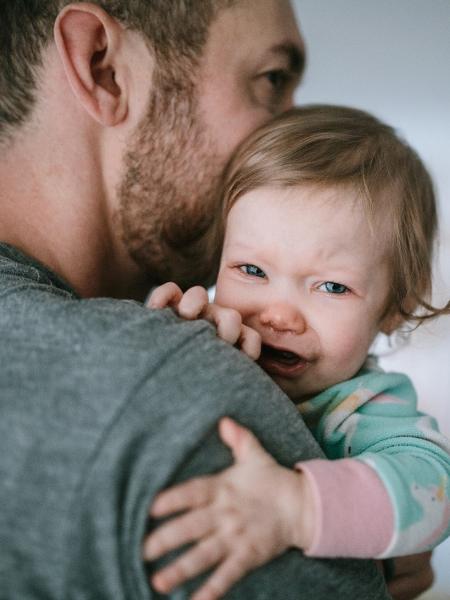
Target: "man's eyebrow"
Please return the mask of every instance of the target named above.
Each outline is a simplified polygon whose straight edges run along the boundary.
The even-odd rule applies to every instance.
[[[271,48],[271,52],[282,54],[287,57],[289,65],[289,70],[300,79],[304,72],[306,64],[306,51],[300,46],[290,42],[286,42],[277,45]]]

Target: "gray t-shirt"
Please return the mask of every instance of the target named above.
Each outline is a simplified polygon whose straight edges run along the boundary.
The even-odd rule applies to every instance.
[[[296,461],[320,455],[320,450],[289,401],[261,370],[240,353],[216,338],[213,328],[204,321],[182,322],[169,311],[149,311],[137,302],[102,299],[81,300],[68,285],[38,263],[6,244],[0,244],[0,600],[136,600],[160,597],[149,588],[148,575],[140,557],[140,546],[148,525],[147,512],[154,494],[164,486],[191,476],[218,470],[231,462],[229,452],[217,439],[216,424],[219,416],[230,415],[251,428],[282,464],[293,465]],[[247,576],[227,597],[231,599],[306,600],[363,598],[369,600],[387,598],[382,579],[372,563],[363,561],[322,561],[304,558],[300,552],[292,551]],[[173,600],[187,598],[197,580],[170,595]]]

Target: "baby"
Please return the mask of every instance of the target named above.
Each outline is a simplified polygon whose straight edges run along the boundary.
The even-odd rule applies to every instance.
[[[185,543],[196,542],[185,554],[151,578],[156,589],[163,592],[214,566],[212,574],[194,596],[195,600],[220,598],[239,577],[293,546],[312,556],[391,557],[429,550],[450,534],[450,443],[438,431],[433,419],[417,410],[415,393],[407,376],[383,372],[367,354],[379,331],[389,335],[402,326],[450,313],[450,304],[440,310],[430,305],[432,248],[437,224],[432,182],[418,156],[386,125],[360,110],[329,106],[311,106],[292,110],[260,129],[243,144],[228,167],[224,191],[226,231],[214,303],[210,304],[205,290],[197,287],[183,293],[173,282],[156,289],[149,302],[153,308],[172,306],[183,318],[207,318],[216,325],[219,337],[239,346],[265,370],[297,406],[328,458],[297,463],[292,470],[283,467],[267,454],[249,431],[226,417],[219,424],[220,435],[233,452],[235,464],[220,474],[194,480],[160,493],[151,510],[154,517],[186,512],[157,529],[144,543],[144,557],[151,560]]]

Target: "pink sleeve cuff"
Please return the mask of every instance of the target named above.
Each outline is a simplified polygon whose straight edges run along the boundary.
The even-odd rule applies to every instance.
[[[305,555],[320,557],[339,557],[374,558],[382,554],[388,546],[393,534],[394,522],[393,509],[387,492],[381,480],[373,469],[363,462],[353,459],[326,460],[316,459],[295,464],[296,470],[304,472],[311,486],[316,513],[313,539],[310,547],[305,549]]]

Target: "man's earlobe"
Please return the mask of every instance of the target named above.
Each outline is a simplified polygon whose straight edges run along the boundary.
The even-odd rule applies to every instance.
[[[69,83],[78,100],[93,119],[105,126],[113,126],[122,122],[127,115],[128,105],[126,90],[123,85],[123,79],[118,71],[123,64],[119,58],[123,30],[119,23],[98,6],[86,3],[68,5],[60,13],[55,23],[54,32],[56,45]]]

